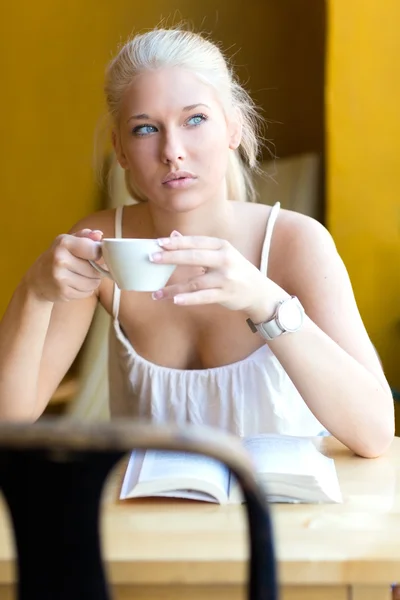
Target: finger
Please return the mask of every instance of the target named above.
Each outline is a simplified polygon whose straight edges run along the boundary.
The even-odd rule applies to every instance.
[[[84,229],[71,234],[77,237],[85,237],[93,240],[94,241],[99,241],[101,240],[103,236],[103,232],[99,230]]]
[[[100,281],[101,279],[99,273],[87,260],[83,259],[70,255],[68,261],[67,270],[74,274],[82,276],[86,278]]]
[[[71,273],[67,278],[64,284],[66,286],[77,292],[85,294],[86,293],[95,291],[99,286],[101,282],[101,279],[91,279],[75,273]]]
[[[221,288],[213,288],[199,291],[192,293],[188,293],[176,295],[173,300],[175,304],[189,306],[221,303],[223,299],[222,297],[223,293]]]
[[[193,266],[201,266],[209,268],[216,268],[222,265],[225,258],[221,253],[215,250],[195,249],[187,249],[183,250],[174,250],[162,251],[154,253],[149,256],[149,260],[154,263]]]
[[[227,242],[218,238],[203,236],[186,236],[178,235],[172,235],[168,238],[161,238],[157,240],[158,244],[163,248],[170,250],[183,249],[191,249],[218,250],[227,246]]]
[[[81,237],[67,234],[59,237],[57,241],[59,245],[67,249],[73,256],[87,260],[98,260],[101,256],[101,245],[99,241],[95,241],[85,236]]]
[[[185,282],[167,286],[153,293],[152,297],[156,300],[173,299],[175,296],[183,294],[192,294],[195,292],[206,289],[221,288],[221,277],[216,273],[207,273],[207,274],[195,277]]]

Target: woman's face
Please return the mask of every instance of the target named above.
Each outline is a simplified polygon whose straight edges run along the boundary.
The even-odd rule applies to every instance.
[[[114,134],[114,144],[120,164],[124,169],[128,169],[132,180],[147,199],[165,210],[176,211],[190,210],[208,201],[223,197],[225,193],[225,180],[229,151],[239,146],[241,129],[238,119],[227,118],[213,88],[200,80],[192,73],[180,68],[166,68],[140,73],[134,80],[123,96],[118,127]]]

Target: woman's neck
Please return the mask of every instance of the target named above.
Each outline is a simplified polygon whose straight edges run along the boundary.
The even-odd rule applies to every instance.
[[[234,235],[235,227],[234,209],[233,202],[226,200],[210,204],[207,202],[192,210],[183,212],[173,212],[165,211],[149,203],[147,206],[154,231],[154,237],[168,237],[173,231],[177,231],[182,235],[187,236],[196,235],[214,237],[228,240]]]

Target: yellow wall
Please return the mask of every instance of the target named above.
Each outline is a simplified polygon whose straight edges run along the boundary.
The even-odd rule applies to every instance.
[[[80,217],[92,210],[95,203],[95,190],[91,165],[94,127],[102,111],[102,83],[105,63],[108,59],[110,47],[114,46],[126,15],[113,9],[113,3],[90,0],[69,0],[65,2],[51,0],[7,2],[7,9],[3,6],[0,35],[2,49],[1,90],[0,99],[2,138],[0,162],[1,176],[2,233],[0,237],[1,314],[15,285],[26,268],[57,234],[63,232]]]
[[[327,100],[327,155],[328,225],[349,270],[361,312],[372,339],[383,361],[389,380],[393,386],[400,387],[400,72],[399,68],[400,50],[400,4],[398,0],[386,0],[380,3],[373,0],[330,0],[329,5],[329,23]]]
[[[246,12],[238,0],[204,0],[200,3],[184,0],[170,2],[158,0],[146,3],[130,0],[99,1],[95,0],[21,0],[5,4],[0,22],[0,46],[2,60],[0,101],[2,140],[0,151],[2,222],[0,241],[0,273],[1,279],[0,316],[23,272],[56,235],[66,230],[77,220],[100,205],[91,165],[94,129],[103,111],[102,87],[104,68],[119,42],[132,31],[154,26],[166,17],[175,22],[181,18],[190,18],[195,26],[211,32],[235,58],[239,70],[265,111],[265,115],[281,123],[272,125],[269,134],[277,142],[277,151],[280,156],[296,151],[320,149],[322,145],[322,67],[323,15],[320,0],[308,0],[305,10],[303,0],[291,0],[291,10],[273,1],[248,0]]]

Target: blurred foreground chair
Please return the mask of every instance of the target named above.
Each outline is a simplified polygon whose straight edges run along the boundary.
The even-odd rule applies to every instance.
[[[250,557],[248,573],[248,600],[276,600],[277,587],[272,528],[266,498],[255,480],[248,456],[236,438],[210,428],[188,426],[184,428],[115,422],[92,425],[63,420],[45,420],[33,425],[0,424],[0,484],[10,511],[17,554],[18,600],[107,600],[111,598],[102,561],[99,524],[102,491],[109,473],[122,457],[134,448],[170,449],[195,452],[213,457],[228,465],[241,485],[246,503]]]

